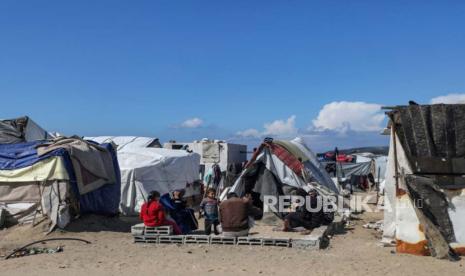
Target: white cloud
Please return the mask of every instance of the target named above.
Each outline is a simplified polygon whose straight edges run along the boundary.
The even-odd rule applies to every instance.
[[[454,94],[450,94],[436,97],[431,99],[431,104],[441,104],[439,103],[448,104],[465,104],[465,94],[452,93]]]
[[[202,126],[203,124],[204,123],[202,119],[196,117],[185,120],[180,126],[183,128],[197,128]]]
[[[256,129],[250,128],[252,129],[243,130],[245,131],[240,131],[236,133],[237,136],[246,137],[260,137],[261,135],[261,133]]]
[[[313,125],[311,128],[321,131],[326,130],[334,130],[340,132],[345,132],[349,130],[358,131],[378,131],[382,128],[382,124],[386,116],[381,112],[381,105],[362,102],[352,102],[342,101],[340,102],[332,102],[323,106],[319,113],[317,118],[313,121]]]
[[[295,126],[296,116],[292,114],[292,116],[285,120],[276,120],[272,122],[264,124],[264,129],[261,133],[259,130],[253,128],[242,131],[237,132],[236,135],[242,137],[252,137],[257,138],[263,136],[273,136],[284,137],[293,136],[297,134],[298,130]]]
[[[264,135],[283,136],[289,136],[294,135],[297,133],[297,129],[295,126],[295,121],[296,117],[297,116],[293,115],[286,120],[276,120],[270,123],[265,123],[264,126],[265,130],[263,133]]]

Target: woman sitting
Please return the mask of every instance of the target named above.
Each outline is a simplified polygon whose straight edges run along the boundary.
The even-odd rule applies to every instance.
[[[163,207],[159,201],[160,197],[160,193],[157,191],[153,191],[149,193],[147,202],[142,205],[139,218],[143,221],[145,226],[151,227],[166,226],[172,226],[175,235],[181,235],[181,231],[177,224],[173,220],[166,219]]]
[[[161,197],[160,202],[170,215],[172,219],[176,221],[179,226],[182,233],[186,234],[190,233],[198,228],[198,223],[194,215],[194,211],[190,208],[186,208],[186,203],[184,199],[184,195],[185,191],[183,189],[179,189],[170,194],[169,192]]]

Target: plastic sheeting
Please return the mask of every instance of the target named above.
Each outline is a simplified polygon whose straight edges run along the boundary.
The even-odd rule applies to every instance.
[[[31,166],[26,167],[17,169],[5,170],[0,170],[0,182],[30,182],[35,181],[58,180],[68,180],[69,178],[68,173],[65,168],[63,159],[60,157],[50,157],[42,161],[38,162]]]
[[[163,194],[178,189],[186,188],[187,185],[195,182],[199,177],[199,171],[200,155],[193,153],[188,153],[184,151],[163,149],[148,148],[138,149],[125,149],[118,152],[119,163],[121,168],[122,192],[120,208],[123,214],[128,215],[134,215],[138,213],[149,192],[155,190]]]
[[[79,198],[80,204],[80,209],[81,213],[92,213],[108,215],[112,215],[118,213],[119,208],[119,204],[121,196],[121,183],[120,170],[119,168],[117,154],[112,144],[110,143],[104,143],[99,145],[104,148],[110,152],[115,173],[115,183],[108,183],[104,185],[97,189],[80,196]],[[72,186],[75,190],[75,194],[78,188],[76,183],[74,182]],[[73,181],[76,181],[75,175]]]
[[[192,184],[199,179],[199,173],[200,155],[180,150],[172,150],[168,149],[147,147],[151,142],[150,138],[137,139],[130,139],[115,137],[109,139],[107,135],[102,137],[93,137],[94,141],[120,142],[121,143],[118,147],[118,161],[121,172],[121,199],[119,204],[120,210],[124,215],[137,215],[149,192],[155,190],[162,194],[167,193],[176,189],[185,189],[187,185]],[[92,137],[86,137],[88,139]]]
[[[56,175],[64,176],[62,179],[44,179],[40,178],[43,181],[57,180],[64,181],[70,185],[70,189],[77,200],[79,200],[81,213],[116,214],[118,210],[120,195],[120,178],[116,176],[116,183],[108,183],[99,188],[84,195],[80,195],[77,185],[76,178],[70,157],[67,151],[63,149],[58,149],[39,157],[35,147],[42,142],[38,141],[34,142],[13,144],[6,144],[0,145],[0,170],[3,170],[2,174],[8,174],[20,170],[27,172],[26,175],[22,175],[23,180],[33,181],[38,179],[42,176],[36,173],[43,170],[28,170],[28,168],[35,167],[39,168],[48,163],[50,159],[60,160],[57,165],[63,166],[68,175],[63,173],[50,175],[53,178],[60,178]],[[115,152],[111,144],[102,144],[101,146],[110,151],[115,172],[119,177],[119,169]],[[58,170],[63,172],[63,167]]]
[[[395,239],[397,247],[397,252],[421,255],[432,255],[438,258],[456,259],[455,254],[464,254],[465,242],[464,213],[465,191],[462,187],[464,182],[461,174],[465,171],[463,163],[464,148],[463,133],[463,125],[464,105],[439,105],[423,106],[411,105],[406,107],[397,107],[390,113],[392,126],[390,150],[386,177],[385,192],[387,199],[395,201],[393,208],[394,214],[389,214],[389,210],[385,210],[385,227],[383,235],[383,239],[392,238],[392,228],[395,227]],[[398,189],[396,190],[395,166],[399,166],[397,179]],[[397,165],[394,159],[394,152],[397,152]]]
[[[309,161],[303,163],[306,169],[307,169],[320,185],[326,187],[330,190],[335,193],[339,193],[339,188],[331,178],[327,172],[323,164],[319,162],[316,156],[313,152],[300,137],[298,137],[290,141],[293,144],[298,147],[303,154],[306,155]]]
[[[337,166],[343,170],[338,173],[342,174],[339,176],[345,178],[350,179],[352,175],[360,175],[358,176],[371,174],[375,175],[374,168],[374,162],[370,160],[369,162],[359,163],[339,163],[341,167]]]
[[[314,155],[301,139],[294,139],[291,143],[295,145],[301,152],[299,153],[307,155],[307,161],[303,162],[304,168],[308,171],[315,182],[313,183],[322,195],[338,194],[339,190],[327,173],[322,167]],[[279,158],[266,147],[264,147],[262,151],[253,161],[255,163],[260,162],[264,164],[269,171],[273,173],[276,178],[283,184],[297,188],[306,188],[307,184],[302,177],[298,175]],[[250,172],[252,166],[249,166],[240,176],[230,191],[241,195],[244,191],[244,184],[243,177]]]
[[[396,211],[395,207],[396,201],[395,202],[396,194],[395,167],[394,150],[394,136],[391,129],[390,143],[388,159],[384,185],[382,188],[385,197],[384,202],[384,211],[383,234],[383,242],[388,244],[395,241],[396,223]],[[399,158],[399,154],[404,155],[404,154],[398,151],[397,153]]]
[[[20,117],[20,118],[5,120],[0,120],[0,144],[10,144],[50,139],[52,136],[28,117]]]
[[[161,148],[160,142],[159,142],[158,138],[145,137],[131,136],[99,136],[95,137],[85,137],[85,139],[94,141],[101,144],[104,143],[113,143],[117,145],[117,150],[121,150],[127,148],[145,148],[150,147],[157,148]]]
[[[199,179],[199,171],[200,155],[193,153],[188,153],[184,151],[153,148],[127,148],[118,152],[118,156],[121,173],[121,177],[122,187],[120,208],[123,214],[128,215],[136,215],[139,211],[141,206],[146,199],[149,192],[155,190],[163,194],[178,189],[186,188],[187,185],[193,183]]]

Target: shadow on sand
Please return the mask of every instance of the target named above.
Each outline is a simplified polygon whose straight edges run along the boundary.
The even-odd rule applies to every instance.
[[[127,232],[127,233],[131,232],[131,226],[141,222],[138,217],[106,216],[102,216],[90,214],[91,215],[83,215],[78,218],[73,220],[64,230],[66,232]]]

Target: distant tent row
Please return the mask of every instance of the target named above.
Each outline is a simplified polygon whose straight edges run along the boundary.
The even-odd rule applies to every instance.
[[[289,141],[266,139],[254,153],[251,159],[247,164],[244,170],[230,191],[241,195],[252,192],[259,194],[262,201],[264,196],[269,196],[290,195],[294,191],[300,188],[306,189],[310,187],[309,184],[318,190],[323,195],[335,195],[339,194],[339,190],[336,184],[332,180],[309,147],[304,142],[301,138],[297,138]]]
[[[366,148],[338,151],[338,150],[327,152],[323,154],[318,154],[318,160],[324,164],[326,170],[343,188],[350,189],[357,187],[366,190],[370,188],[369,184],[373,185],[376,184],[383,186],[384,178],[386,171],[387,159],[387,155],[383,155],[383,152],[377,148]],[[370,152],[360,152],[360,150],[369,150],[372,149],[379,153],[377,154]]]
[[[421,255],[432,255],[439,258],[456,259],[456,254],[465,255],[465,177],[465,110],[465,105],[414,105],[393,107],[389,113],[391,137],[385,185],[385,201],[383,242],[395,242],[397,252]]]
[[[178,189],[186,189],[186,196],[192,196],[200,193],[200,185],[195,185],[199,178],[199,171],[200,155],[182,150],[174,150],[161,148],[158,139],[145,137],[123,136],[109,137],[111,136],[101,136],[99,137],[86,137],[86,139],[92,140],[101,143],[113,143],[117,145],[117,149],[119,165],[121,172],[121,197],[120,210],[125,215],[136,215],[140,210],[141,206],[147,198],[148,193],[153,190],[156,190],[163,194]]]
[[[51,220],[51,229],[56,226],[65,227],[75,215],[86,213],[117,214],[120,195],[120,180],[116,154],[111,144],[98,144],[85,141],[77,137],[65,138],[53,140],[43,140],[51,137],[48,133],[27,117],[17,119],[0,121],[0,135],[1,139],[0,148],[0,207],[7,210],[7,219],[9,223],[30,222],[45,216]]]

